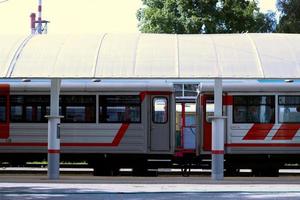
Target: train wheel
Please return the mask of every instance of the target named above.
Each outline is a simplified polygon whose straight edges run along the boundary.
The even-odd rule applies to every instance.
[[[186,164],[182,164],[181,167],[181,175],[184,177],[189,177],[190,176],[191,168],[191,163],[184,163]]]

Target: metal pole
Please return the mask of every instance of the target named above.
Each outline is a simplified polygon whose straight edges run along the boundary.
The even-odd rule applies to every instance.
[[[215,180],[222,180],[224,177],[224,126],[224,122],[225,118],[222,115],[222,79],[215,79],[214,82],[214,112],[214,116],[212,120],[212,179]]]
[[[42,34],[42,0],[38,0],[38,33],[41,34]]]
[[[60,79],[52,79],[51,82],[50,112],[50,116],[48,116],[48,177],[50,180],[59,179],[59,173],[60,153],[60,133],[59,127],[60,123],[59,108],[59,99],[60,87],[61,83]]]

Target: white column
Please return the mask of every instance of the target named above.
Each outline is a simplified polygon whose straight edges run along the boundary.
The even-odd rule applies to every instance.
[[[48,177],[50,180],[59,179],[59,173],[60,153],[60,132],[59,128],[58,128],[60,124],[59,107],[59,100],[60,86],[61,82],[60,79],[52,79],[51,82],[50,112],[50,116],[48,116]]]
[[[224,143],[225,117],[222,116],[222,79],[215,79],[214,82],[215,82],[214,87],[214,116],[212,119],[212,179],[215,180],[222,180],[224,177]]]

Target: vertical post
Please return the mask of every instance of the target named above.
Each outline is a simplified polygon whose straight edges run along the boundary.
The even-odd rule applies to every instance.
[[[181,148],[185,149],[184,148],[184,136],[185,120],[185,103],[181,103],[182,108],[181,119]]]
[[[59,179],[59,173],[60,153],[60,143],[59,126],[60,122],[59,109],[59,100],[60,86],[61,82],[60,79],[52,79],[51,82],[51,87],[50,108],[50,116],[48,116],[48,177],[50,180]]]
[[[42,34],[42,0],[38,0],[38,27],[37,27],[39,35],[40,34]]]
[[[215,180],[222,180],[224,177],[224,127],[225,123],[224,122],[225,118],[222,115],[222,79],[215,79],[214,82],[214,112],[214,116],[212,120],[212,179]]]

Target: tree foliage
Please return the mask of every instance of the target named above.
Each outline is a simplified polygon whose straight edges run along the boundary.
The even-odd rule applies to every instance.
[[[300,33],[300,1],[298,0],[277,0],[277,7],[281,14],[280,17],[279,23],[277,29],[278,32],[291,33]]]
[[[253,32],[274,32],[276,23],[274,13],[270,13],[264,14],[259,11],[257,0],[142,0],[144,6],[138,10],[137,15],[139,22],[139,28],[141,32],[150,33],[178,33],[180,34],[187,33],[191,34],[196,33],[230,33]]]

